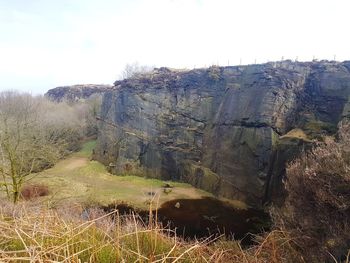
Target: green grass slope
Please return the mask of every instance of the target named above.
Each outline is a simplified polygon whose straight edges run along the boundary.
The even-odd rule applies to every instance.
[[[43,184],[49,186],[50,195],[43,198],[53,202],[67,201],[67,199],[81,203],[93,204],[96,203],[105,205],[115,202],[126,202],[138,208],[144,209],[149,207],[151,200],[155,205],[160,205],[165,202],[173,199],[182,198],[199,198],[212,195],[204,191],[195,188],[188,184],[175,182],[167,182],[130,175],[122,176],[116,176],[108,173],[104,166],[99,162],[90,160],[91,153],[95,145],[95,141],[89,141],[83,145],[82,150],[57,163],[53,168],[44,171],[38,174],[31,182]],[[173,187],[170,193],[165,193],[163,187],[166,182]]]

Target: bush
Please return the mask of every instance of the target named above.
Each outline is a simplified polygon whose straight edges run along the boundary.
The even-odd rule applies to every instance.
[[[120,75],[119,77],[121,80],[131,78],[137,78],[148,73],[152,72],[154,68],[153,66],[141,65],[140,66],[138,62],[133,62],[135,63],[127,64],[126,64],[124,69]]]
[[[304,153],[287,167],[287,173],[285,185],[288,194],[284,206],[273,214],[276,223],[279,227],[292,233],[292,235],[298,239],[299,249],[304,256],[307,262],[327,262],[335,259],[340,260],[346,256],[350,247],[350,164],[349,160],[350,152],[350,124],[344,122],[340,126],[337,140],[327,137],[324,142],[317,145],[308,153]]]
[[[43,196],[47,196],[49,194],[49,190],[47,186],[42,184],[28,184],[23,187],[20,194],[23,199],[26,200],[31,200],[35,198]]]
[[[218,81],[221,77],[221,70],[219,66],[214,65],[208,68],[208,74],[209,78],[213,80],[214,81]]]

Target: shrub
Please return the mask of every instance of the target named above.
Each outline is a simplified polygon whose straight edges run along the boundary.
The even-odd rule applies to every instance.
[[[26,200],[31,200],[38,197],[42,196],[46,196],[49,194],[49,190],[47,186],[42,184],[28,184],[23,187],[20,194],[23,199]]]
[[[218,81],[221,77],[221,70],[219,66],[214,65],[208,68],[208,74],[209,78],[213,80],[214,81]]]
[[[145,65],[141,65],[137,62],[133,62],[135,63],[127,64],[126,63],[125,67],[121,73],[119,78],[122,80],[124,79],[133,78],[137,78],[142,76],[153,71],[154,67],[152,66]]]
[[[277,226],[292,233],[292,235],[298,239],[299,249],[304,256],[307,262],[327,262],[335,259],[340,260],[345,257],[350,247],[350,164],[349,160],[350,150],[350,124],[345,122],[340,125],[337,141],[328,137],[321,143],[317,144],[309,153],[304,153],[287,167],[287,173],[285,185],[288,194],[284,206],[280,209],[276,210],[273,214]]]

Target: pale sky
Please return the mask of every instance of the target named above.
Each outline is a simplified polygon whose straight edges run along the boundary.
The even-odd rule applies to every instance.
[[[88,83],[111,84],[115,81],[126,64],[137,62],[141,65],[165,66],[175,68],[188,68],[209,66],[213,64],[226,65],[248,64],[279,60],[282,58],[303,61],[308,61],[314,58],[332,60],[336,54],[336,61],[350,60],[350,0],[159,0],[0,0],[0,90],[15,89],[39,94],[57,86]]]

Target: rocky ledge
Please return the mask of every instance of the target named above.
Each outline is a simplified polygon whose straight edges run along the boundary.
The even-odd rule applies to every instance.
[[[95,94],[102,94],[107,91],[111,89],[113,86],[109,85],[99,84],[79,84],[81,85],[63,86],[54,88],[49,90],[45,95],[45,96],[54,101],[58,102],[65,101],[63,100],[72,102],[77,101],[84,99],[86,99]]]

